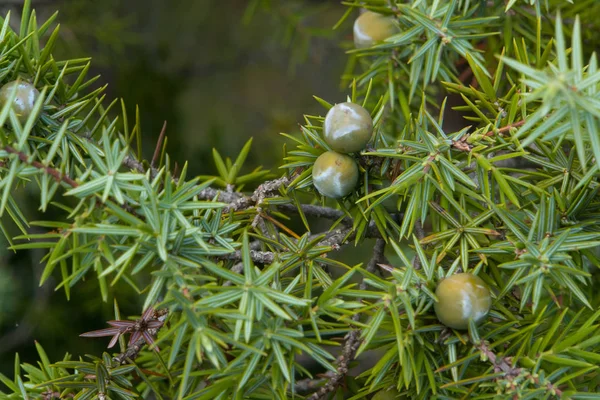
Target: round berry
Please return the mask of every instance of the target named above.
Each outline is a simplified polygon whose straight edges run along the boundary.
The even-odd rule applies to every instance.
[[[324,196],[332,198],[340,198],[346,196],[352,192],[357,185],[359,172],[356,162],[349,156],[332,151],[328,151],[320,155],[315,162],[313,167],[312,174],[313,182],[316,189]]]
[[[355,47],[359,49],[371,47],[375,44],[384,40],[400,31],[393,17],[385,16],[381,14],[369,11],[366,11],[359,16],[355,21],[353,30]]]
[[[459,273],[442,280],[437,286],[436,293],[438,300],[434,305],[435,312],[437,317],[442,324],[454,329],[463,330],[468,328],[469,320],[472,319],[475,323],[479,323],[487,314],[491,306],[491,297],[489,288],[482,279],[469,273]]]
[[[0,107],[3,107],[9,99],[16,86],[16,91],[14,99],[12,103],[12,108],[21,123],[25,123],[28,119],[34,107],[35,103],[39,96],[39,91],[30,83],[23,81],[13,81],[4,85],[0,90]]]
[[[371,137],[373,129],[373,121],[368,111],[361,106],[350,102],[337,104],[330,109],[325,117],[324,128],[324,139],[334,151],[345,153],[357,152],[364,149]]]

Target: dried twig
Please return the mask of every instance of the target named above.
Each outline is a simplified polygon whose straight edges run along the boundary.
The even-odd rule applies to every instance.
[[[360,331],[356,330],[351,330],[345,337],[342,352],[337,359],[337,373],[332,376],[320,389],[312,394],[307,400],[319,400],[324,398],[329,393],[334,391],[341,383],[348,372],[349,364],[354,358],[356,351],[360,344]]]
[[[348,372],[349,364],[354,358],[356,351],[360,345],[360,330],[352,330],[346,334],[341,354],[337,359],[337,372],[321,387],[308,398],[310,400],[319,400],[324,398],[327,394],[336,390]],[[366,268],[367,271],[372,272],[376,269],[377,264],[381,263],[384,259],[385,241],[381,238],[377,240],[373,249],[373,255]],[[361,290],[365,290],[367,286],[363,279],[359,287]],[[355,314],[351,319],[358,320],[360,314]]]

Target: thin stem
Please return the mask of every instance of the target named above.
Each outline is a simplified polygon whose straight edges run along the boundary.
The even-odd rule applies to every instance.
[[[346,334],[341,354],[337,359],[337,372],[321,387],[308,398],[308,400],[319,400],[324,398],[331,392],[335,391],[347,374],[349,368],[349,364],[354,358],[357,350],[360,345],[360,340],[361,330],[352,330]],[[367,271],[371,272],[375,271],[377,265],[384,260],[385,240],[380,238],[376,240],[373,250],[373,254],[366,268]],[[367,285],[363,278],[359,288],[365,290]],[[355,314],[352,318],[355,322],[359,318],[359,314]]]
[[[342,223],[350,223],[351,219],[345,215],[343,211],[328,207],[319,206],[315,205],[304,204],[300,204],[300,208],[305,215],[317,218],[323,218],[333,220],[337,220],[343,217]],[[298,208],[293,204],[282,204],[275,207],[280,211],[298,214],[299,213]]]
[[[44,171],[54,178],[58,182],[62,182],[74,188],[78,187],[79,185],[77,182],[68,176],[62,173],[58,170],[51,167],[47,166],[40,162],[35,160],[31,160],[28,155],[16,149],[9,145],[5,145],[3,149],[8,153],[12,154],[16,154],[21,161],[36,168]]]
[[[386,243],[384,239],[377,239],[373,249],[373,255],[366,267],[366,271],[373,273],[376,269],[377,265],[384,262],[385,258],[384,254],[385,248]],[[367,285],[364,279],[360,282],[359,289],[361,290],[366,290]],[[354,319],[358,319],[358,314],[356,314]]]
[[[317,391],[310,396],[307,400],[321,400],[331,392],[333,392],[341,383],[348,372],[349,364],[354,358],[356,351],[360,344],[360,330],[351,330],[345,337],[342,352],[337,359],[337,373],[332,377]]]

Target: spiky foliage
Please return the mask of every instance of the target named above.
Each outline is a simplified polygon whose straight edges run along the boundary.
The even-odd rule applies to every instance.
[[[360,183],[350,197],[334,202],[317,196],[310,174],[315,158],[329,148],[321,136],[323,116],[306,116],[299,135],[288,135],[295,148],[286,150],[282,176],[268,181],[267,171],[241,172],[250,142],[234,161],[213,153],[219,177],[187,177],[185,164],[176,172],[161,140],[151,161],[142,161],[140,120],[130,123],[122,102],[104,103],[103,87],[90,92],[89,59],[58,61],[51,56],[58,29],[51,30],[55,17],[40,26],[26,3],[19,33],[11,31],[7,15],[0,31],[0,67],[2,83],[19,78],[33,82],[42,92],[32,115],[23,125],[8,105],[0,109],[1,209],[24,233],[11,241],[13,249],[47,248],[43,281],[56,274],[67,296],[81,278],[95,278],[105,301],[112,285],[123,279],[145,298],[143,317],[134,323],[121,320],[116,302],[114,327],[87,336],[108,335],[120,343],[120,353],[50,362],[39,344],[39,365],[15,363],[15,380],[0,376],[6,388],[0,398],[158,398],[205,399],[370,398],[374,393],[395,387],[405,398],[600,398],[600,326],[599,319],[600,173],[600,74],[595,53],[600,7],[596,0],[499,1],[450,0],[391,2],[374,1],[348,2],[340,25],[362,7],[394,16],[402,31],[381,44],[351,53],[344,81],[352,83],[349,99],[371,110],[376,129],[370,147],[355,157],[361,169]],[[438,280],[460,271],[476,273],[493,289],[493,306],[486,321],[463,332],[443,327],[432,312]],[[42,211],[55,206],[65,212],[61,220],[28,222],[12,194],[26,186],[38,186]],[[373,256],[368,263],[351,265],[336,260],[336,251],[352,245]],[[463,129],[446,130],[444,120],[463,112]],[[375,353],[377,362],[355,373],[352,367]],[[462,102],[451,111],[442,98],[450,93]],[[48,229],[44,234],[28,234],[32,224]],[[325,114],[331,103],[318,98]],[[332,222],[320,233],[323,220]],[[121,335],[131,333],[129,345]]]

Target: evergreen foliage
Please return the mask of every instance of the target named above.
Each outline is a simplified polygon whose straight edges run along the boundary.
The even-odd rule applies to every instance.
[[[66,356],[50,362],[40,343],[38,364],[15,362],[14,380],[0,374],[0,398],[156,399],[359,399],[392,394],[400,398],[545,398],[600,399],[600,292],[600,195],[600,75],[596,54],[600,4],[595,0],[490,0],[432,0],[392,1],[346,1],[347,10],[336,27],[348,22],[362,8],[393,16],[401,31],[376,46],[349,51],[349,65],[342,79],[351,88],[348,99],[316,99],[323,107],[322,115],[306,115],[298,135],[290,135],[280,171],[246,170],[243,165],[252,141],[233,160],[212,152],[219,176],[187,176],[187,164],[177,165],[166,152],[166,126],[149,162],[141,154],[142,133],[139,115],[128,116],[123,101],[105,99],[104,88],[89,89],[98,77],[88,77],[90,59],[54,60],[53,50],[59,30],[55,15],[41,24],[26,0],[18,32],[11,30],[9,14],[0,23],[0,81],[4,84],[18,79],[32,83],[41,93],[24,123],[11,107],[14,90],[0,112],[0,209],[4,234],[8,222],[16,225],[23,234],[9,238],[12,249],[47,249],[42,284],[53,275],[68,298],[81,279],[97,279],[100,298],[107,301],[111,286],[122,279],[146,300],[138,321],[126,321],[115,300],[115,320],[85,336],[111,336],[120,349],[113,354]],[[366,150],[352,156],[359,167],[359,183],[349,196],[335,201],[321,197],[312,183],[312,167],[317,157],[330,149],[322,135],[323,119],[332,104],[350,101],[364,106],[373,117],[374,135]],[[479,326],[471,321],[467,331],[448,329],[434,316],[435,289],[440,279],[461,272],[469,272],[481,278],[492,290],[492,310]],[[37,186],[41,211],[52,207],[63,211],[61,220],[29,221],[13,198],[14,191]],[[457,132],[446,129],[447,94],[459,95],[465,122]],[[348,265],[336,259],[336,251],[352,245],[373,254],[368,264]],[[246,17],[270,1],[253,1]],[[331,222],[324,232],[313,229],[324,220]],[[376,354],[374,365],[363,365],[369,354]],[[29,232],[32,225],[46,229],[43,234]],[[300,220],[303,231],[289,227]]]

